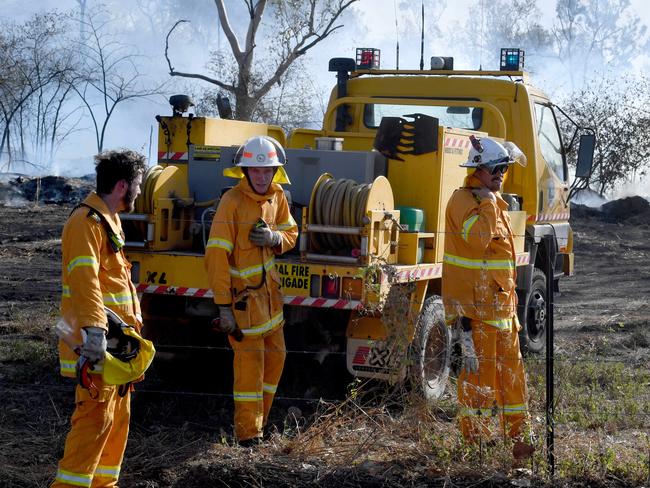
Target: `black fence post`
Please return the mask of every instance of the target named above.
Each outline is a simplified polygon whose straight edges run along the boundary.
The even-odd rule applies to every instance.
[[[554,309],[553,305],[554,277],[554,262],[552,254],[555,244],[553,235],[546,235],[544,237],[547,260],[546,265],[546,356],[546,433],[547,461],[552,479],[555,473],[554,440],[554,350],[553,346],[554,342],[554,330],[553,317]]]

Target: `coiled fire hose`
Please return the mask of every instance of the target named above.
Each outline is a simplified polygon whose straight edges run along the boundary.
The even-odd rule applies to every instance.
[[[148,168],[143,177],[141,188],[141,193],[135,201],[135,213],[149,214],[153,213],[153,193],[157,180],[164,168],[159,165],[155,165]]]
[[[153,214],[153,193],[158,179],[164,168],[159,165],[155,165],[148,168],[144,174],[141,186],[141,193],[135,201],[135,213],[144,214]],[[144,238],[147,234],[147,222],[133,222],[134,225],[140,235]]]
[[[366,210],[371,184],[358,184],[352,180],[346,179],[337,180],[332,178],[320,183],[315,190],[310,220],[312,224],[332,226],[355,227],[361,227]],[[321,252],[326,249],[333,250],[339,250],[349,248],[354,249],[360,247],[360,235],[342,235],[327,233],[311,233],[312,245],[316,252]]]

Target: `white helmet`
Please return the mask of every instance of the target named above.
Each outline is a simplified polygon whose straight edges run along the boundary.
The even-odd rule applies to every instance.
[[[268,136],[256,136],[249,139],[242,145],[238,149],[234,157],[234,166],[223,170],[223,176],[240,179],[245,177],[243,168],[250,167],[275,167],[277,169],[273,178],[273,182],[280,184],[290,184],[290,180],[286,172],[283,167],[286,163],[286,155],[284,150],[279,142],[273,138]]]
[[[274,167],[283,166],[286,162],[286,155],[282,147],[278,141],[271,137],[267,136],[256,136],[247,140],[238,150],[235,156],[235,165],[239,167]]]
[[[467,161],[459,166],[461,167],[474,168],[481,166],[493,167],[499,165],[516,163],[524,167],[526,166],[526,158],[522,151],[512,142],[505,142],[502,144],[490,138],[486,137],[478,138],[472,135],[469,137],[472,144]]]

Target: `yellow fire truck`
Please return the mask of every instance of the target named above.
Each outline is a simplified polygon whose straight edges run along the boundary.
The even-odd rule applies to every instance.
[[[499,71],[453,71],[451,58],[433,58],[431,71],[379,70],[376,50],[360,50],[356,59],[333,58],[328,68],[338,75],[321,130],[297,129],[287,137],[280,128],[264,124],[186,115],[190,100],[183,96],[172,97],[173,115],[159,117],[158,165],[149,168],[134,214],[122,215],[133,279],[141,296],[145,330],[162,354],[202,333],[201,344],[209,343],[209,320],[217,316],[203,263],[204,248],[218,199],[235,181],[223,176],[223,170],[231,166],[237,146],[253,135],[269,135],[279,140],[287,149],[286,170],[293,184],[285,188],[301,233],[295,250],[275,259],[282,281],[285,304],[285,334],[288,351],[310,351],[325,373],[316,383],[340,377],[339,363],[352,376],[384,379],[409,378],[425,397],[433,400],[443,393],[449,370],[449,332],[445,325],[440,296],[446,202],[454,190],[462,186],[466,171],[458,165],[467,159],[471,134],[513,140],[528,158],[527,167],[514,166],[502,192],[509,203],[516,245],[522,348],[536,352],[544,347],[546,280],[573,273],[573,236],[569,222],[569,177],[566,156],[568,150],[558,128],[556,107],[542,92],[531,85],[521,63],[519,50],[505,50]],[[590,134],[581,134],[577,176],[588,177],[594,141]],[[545,277],[543,265],[549,257],[555,264],[555,276]],[[553,249],[544,248],[542,236],[553,234]]]

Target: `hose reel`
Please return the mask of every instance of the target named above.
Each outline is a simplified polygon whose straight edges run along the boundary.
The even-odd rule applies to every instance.
[[[153,214],[153,196],[157,181],[164,168],[159,165],[155,165],[148,168],[143,176],[141,187],[141,193],[135,201],[135,212],[142,214]]]
[[[360,184],[350,179],[336,179],[330,174],[324,173],[319,178],[313,188],[308,211],[309,251],[315,253],[325,253],[338,256],[337,261],[348,262],[355,262],[359,255],[364,256],[368,255],[368,232],[363,229],[378,215],[383,219],[394,211],[394,200],[391,186],[388,180],[382,176],[377,177],[371,184],[365,183]]]
[[[140,194],[134,203],[135,209],[134,213],[121,215],[121,220],[130,223],[124,227],[128,245],[132,247],[143,247],[156,250],[165,250],[175,248],[186,248],[192,245],[192,237],[189,230],[189,225],[192,219],[191,213],[194,205],[193,199],[188,198],[186,171],[174,165],[155,165],[148,168],[143,177]]]

